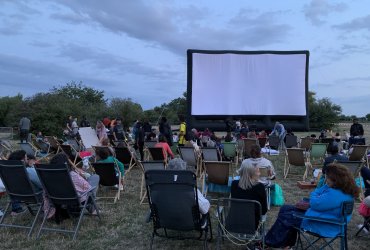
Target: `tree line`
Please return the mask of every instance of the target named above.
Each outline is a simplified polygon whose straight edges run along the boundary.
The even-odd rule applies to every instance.
[[[13,96],[0,97],[0,127],[17,127],[19,120],[23,115],[27,116],[31,119],[33,132],[40,131],[47,135],[60,135],[65,127],[68,116],[72,116],[81,119],[84,115],[93,127],[96,121],[105,117],[121,117],[125,127],[131,126],[136,119],[147,121],[156,126],[161,115],[166,116],[170,124],[178,124],[178,114],[187,114],[186,91],[182,96],[148,110],[143,110],[142,106],[129,98],[121,98],[117,97],[109,100],[105,99],[104,92],[84,85],[80,83],[71,82],[63,86],[53,87],[50,91],[36,94],[30,97],[25,98],[20,94]],[[350,120],[353,116],[344,116],[341,112],[342,110],[340,106],[331,102],[329,98],[317,99],[314,92],[308,92],[309,123],[311,128],[322,128],[331,129],[341,120]]]

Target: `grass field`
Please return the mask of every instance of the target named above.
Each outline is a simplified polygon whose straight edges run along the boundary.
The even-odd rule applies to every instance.
[[[103,212],[102,222],[95,217],[87,216],[83,219],[82,225],[77,240],[71,242],[71,237],[67,235],[52,233],[44,233],[38,241],[34,239],[35,233],[31,239],[27,239],[27,235],[22,229],[10,229],[0,228],[0,249],[148,249],[151,235],[152,224],[144,222],[145,216],[148,210],[148,204],[140,205],[139,197],[141,178],[141,171],[135,168],[127,177],[125,189],[121,198],[115,205],[101,204],[101,208]],[[309,196],[309,191],[299,189],[296,184],[296,180],[300,180],[300,176],[289,177],[285,181],[282,176],[284,160],[284,156],[269,156],[277,171],[277,178],[276,182],[282,187],[287,204],[292,204],[304,197]],[[370,235],[366,237],[353,237],[357,230],[356,225],[362,223],[362,219],[358,214],[357,209],[359,204],[357,202],[348,230],[349,249],[369,249]],[[154,245],[154,249],[202,249],[202,242],[195,240],[189,240],[179,241],[155,238]],[[211,214],[213,221],[213,225],[214,240],[209,243],[209,249],[216,249],[216,244],[217,224],[215,218],[215,206],[211,206]],[[272,207],[268,214],[266,229],[269,229],[275,220],[280,207]],[[224,249],[245,249],[245,247],[236,247],[225,242],[222,247]],[[3,211],[7,198],[3,196],[0,200],[0,206]],[[28,218],[28,213],[16,216],[16,220],[22,220]],[[70,226],[70,221],[67,220],[61,225]],[[342,126],[337,130],[350,129]],[[309,134],[311,133],[300,133],[299,136]],[[365,137],[370,138],[368,130]],[[40,223],[40,221],[36,227],[36,232]]]

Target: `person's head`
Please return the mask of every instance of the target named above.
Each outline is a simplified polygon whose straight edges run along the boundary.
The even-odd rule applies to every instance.
[[[105,126],[104,125],[102,121],[100,120],[98,120],[96,126],[97,128],[101,128]]]
[[[101,142],[102,146],[109,146],[109,140],[106,136],[105,138],[103,138]]]
[[[116,124],[119,125],[122,123],[122,120],[119,118],[116,119]]]
[[[74,119],[73,118],[71,114],[68,118],[70,120]]]
[[[26,152],[27,151],[21,150],[17,150],[13,152],[9,155],[8,160],[20,160],[25,161],[27,159]]]
[[[180,114],[179,113],[178,118],[180,122],[185,122],[185,120],[184,115]]]
[[[161,119],[162,124],[163,123],[166,123],[167,122],[167,118],[163,116]]]
[[[50,161],[50,164],[65,164],[70,172],[72,170],[72,166],[70,161],[68,157],[65,153],[60,153],[56,154]]]
[[[250,154],[252,158],[260,158],[261,156],[261,149],[259,145],[252,145],[251,148]]]
[[[316,134],[311,134],[310,137],[312,138],[316,138],[317,137]]]
[[[103,160],[107,159],[110,155],[110,153],[109,148],[105,147],[101,147],[103,148],[99,148],[96,153],[98,157],[102,160]]]
[[[356,118],[354,118],[353,121],[354,124],[357,124],[358,123],[358,119]]]
[[[175,158],[169,161],[167,166],[167,170],[187,170],[187,163],[180,158]]]
[[[167,144],[167,140],[165,136],[161,134],[160,136],[159,134],[158,141],[161,142],[166,142]]]
[[[29,166],[34,166],[36,162],[36,160],[35,156],[31,154],[27,154],[26,161],[26,165]]]
[[[241,189],[245,190],[251,188],[257,183],[260,176],[260,171],[258,167],[251,164],[246,163],[248,162],[243,161],[239,172],[240,176],[239,184],[238,184]]]
[[[355,183],[353,175],[349,171],[346,167],[337,163],[332,163],[327,166],[326,171],[326,182],[328,186],[332,188],[341,190],[343,193],[347,194],[352,195],[355,197],[357,197],[359,193],[359,190]]]
[[[327,149],[327,152],[332,155],[335,155],[339,153],[339,148],[337,143],[330,143]]]

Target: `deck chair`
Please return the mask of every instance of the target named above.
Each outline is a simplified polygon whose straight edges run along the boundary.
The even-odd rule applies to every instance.
[[[243,158],[250,158],[251,156],[250,154],[251,148],[253,145],[257,145],[257,139],[256,139],[247,138],[243,139],[244,144],[243,151]]]
[[[115,156],[114,151],[112,152],[111,148],[107,146],[92,146],[93,151],[94,150],[96,156],[97,154],[97,153],[99,150],[108,148],[108,150],[110,154],[110,156]]]
[[[270,135],[268,139],[268,146],[270,149],[279,150],[280,140],[278,136],[274,135]]]
[[[204,196],[207,196],[209,184],[213,184],[222,185],[227,187],[228,186],[229,178],[229,174],[231,166],[231,162],[209,161],[204,161],[204,167],[205,173],[203,176],[203,182],[202,189]]]
[[[37,140],[37,137],[35,135],[31,134],[31,138],[32,144],[39,152],[46,154],[50,154],[52,150],[50,144],[45,142],[46,141],[41,140]]]
[[[223,150],[223,154],[224,160],[231,161],[232,161],[234,165],[234,169],[231,171],[234,172],[238,166],[239,158],[237,147],[237,144],[234,142],[224,142],[223,145],[224,146]]]
[[[97,197],[97,199],[113,199],[113,204],[117,202],[120,198],[120,186],[119,188],[121,177],[122,179],[121,173],[115,163],[105,163],[95,162],[97,163],[92,163],[93,169],[94,169],[96,174],[100,177],[99,181],[99,185],[109,187],[113,187],[117,184],[117,191],[113,197],[112,196],[104,197]]]
[[[195,168],[194,169],[194,171],[196,171],[198,175],[201,175],[200,159],[197,156],[195,152],[193,147],[178,147],[181,159],[185,161],[189,167]]]
[[[137,162],[136,155],[132,152],[131,152],[129,148],[125,147],[114,147],[115,155],[116,159],[123,163],[125,167],[128,167],[128,170],[126,171],[126,175],[131,171],[133,167],[137,166]]]
[[[218,199],[217,206],[218,229],[217,240],[217,249],[220,249],[221,242],[226,238],[231,242],[239,246],[244,246],[248,249],[250,249],[251,243],[260,242],[263,250],[265,245],[264,232],[265,221],[262,215],[262,211],[261,204],[257,201],[253,200],[226,198],[222,198]]]
[[[200,213],[198,201],[197,182],[196,176],[193,172],[189,171],[161,170],[148,170],[145,174],[146,185],[153,224],[153,230],[150,245],[150,249],[152,249],[155,236],[173,238],[170,234],[170,231],[179,231],[183,232],[198,231],[200,235],[196,238],[200,240],[203,238],[203,249],[207,249],[207,241],[212,239],[212,229],[209,214],[203,215],[206,220],[204,220],[205,224],[201,223],[203,221]],[[158,232],[163,228],[163,233]],[[210,238],[208,239],[208,233],[210,233]]]
[[[220,161],[221,159],[220,153],[219,152],[217,148],[208,147],[205,147],[201,148],[202,157],[203,161]]]
[[[76,238],[82,219],[86,211],[87,205],[88,204],[92,206],[91,211],[95,210],[99,219],[101,219],[98,207],[93,196],[93,190],[97,187],[93,187],[83,194],[79,195],[77,193],[71,178],[68,168],[63,164],[36,164],[35,168],[42,184],[47,197],[50,201],[47,209],[44,214],[44,217],[37,235],[38,239],[43,231],[49,231],[67,233],[73,234],[73,240]],[[65,206],[79,208],[79,217],[75,227],[71,230],[58,228],[49,228],[44,226],[52,204],[55,206]],[[80,199],[83,195],[87,195],[86,201],[81,205]]]
[[[286,141],[285,139],[285,144],[286,148],[289,148],[296,147],[298,143],[297,138],[297,136],[293,135],[288,135],[285,137]]]
[[[75,150],[75,151],[79,152],[83,150],[83,146],[74,138],[68,138],[67,141],[68,144],[72,146]]]
[[[68,144],[60,144],[60,147],[63,152],[68,156],[71,161],[75,166],[82,162],[82,161],[81,157],[80,157],[78,152],[72,146]]]
[[[5,145],[1,142],[0,145],[0,159],[6,160],[6,158],[7,160],[9,156],[12,151],[11,149],[10,149]]]
[[[4,160],[0,160],[0,176],[2,180],[5,187],[6,191],[10,198],[7,206],[5,210],[3,215],[0,220],[0,227],[11,227],[25,229],[29,229],[28,233],[28,237],[30,237],[32,233],[39,215],[42,208],[43,201],[42,200],[42,195],[43,191],[36,191],[29,178],[23,162],[22,161]],[[8,224],[4,222],[7,217],[12,202],[12,200],[15,200],[26,205],[29,211],[34,217],[31,222],[31,225],[17,224],[12,223]],[[38,207],[36,214],[34,212],[31,206],[35,206]],[[14,219],[10,221],[14,221]]]
[[[58,140],[53,136],[45,136],[45,138],[50,145],[52,150],[57,154],[61,150],[60,148],[60,144]]]
[[[141,182],[140,199],[140,204],[143,204],[145,199],[146,197],[147,199],[147,193],[145,189],[145,172],[151,170],[165,170],[165,165],[163,161],[142,161],[144,162],[140,162],[140,164],[142,167],[142,178]]]
[[[312,143],[311,145],[310,156],[310,160],[311,164],[313,167],[317,166],[322,167],[326,155],[328,144],[326,143]]]
[[[149,152],[148,148],[152,147],[156,147],[154,146],[158,143],[155,139],[155,142],[154,140],[152,141],[144,141],[144,158],[145,160],[149,160],[150,156],[150,152]]]
[[[163,161],[167,166],[167,154],[162,147],[149,147],[148,150],[150,154],[151,158],[151,160],[156,161]]]
[[[42,153],[36,148],[31,144],[27,142],[25,143],[17,143],[19,144],[21,149],[25,151],[27,155],[33,155],[37,160],[41,160],[46,159],[48,158],[49,154],[46,154]]]
[[[259,145],[262,149],[263,148],[266,146],[267,140],[269,138],[265,137],[259,137],[258,140]]]
[[[353,145],[351,146],[352,150],[351,154],[349,154],[349,161],[359,161],[366,160],[366,163],[369,168],[369,164],[367,154],[367,150],[369,146],[367,145]]]
[[[305,167],[305,171],[303,175],[303,180],[307,179],[308,171],[311,167],[310,162],[307,161],[305,155],[305,150],[301,148],[287,148],[286,150],[286,154],[284,166],[284,178],[287,178],[287,176],[290,170],[291,166],[301,167]]]
[[[300,143],[299,147],[305,150],[305,151],[309,151],[311,149],[311,145],[313,142],[312,138],[310,137],[301,137]]]
[[[313,233],[297,227],[298,235],[295,249],[303,249],[303,243],[303,239],[307,242],[308,246],[304,249],[313,248],[317,249],[318,248],[317,244],[323,241],[323,245],[320,246],[319,249],[326,249],[326,247],[330,247],[332,249],[338,249],[333,247],[331,244],[337,239],[340,239],[340,249],[343,250],[348,249],[347,238],[347,226],[348,224],[347,217],[351,215],[353,211],[354,203],[353,201],[349,202],[343,202],[341,206],[341,216],[340,220],[336,219],[335,220],[331,219],[325,219],[317,217],[306,216],[294,215],[297,217],[303,219],[309,219],[309,220],[333,225],[334,226],[340,226],[340,233],[334,237],[330,238],[324,237],[316,233]]]

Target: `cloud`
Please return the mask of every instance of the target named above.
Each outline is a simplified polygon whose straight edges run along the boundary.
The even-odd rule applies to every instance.
[[[364,29],[370,31],[370,15],[367,15],[367,16],[356,18],[348,22],[339,25],[335,25],[332,27],[348,32],[352,32],[362,30]]]
[[[85,21],[89,25],[97,24],[113,33],[120,34],[125,34],[131,37],[144,41],[151,46],[163,48],[172,52],[178,55],[184,56],[186,50],[190,48],[197,49],[242,49],[248,46],[254,47],[263,46],[280,42],[285,38],[291,29],[289,25],[280,23],[276,23],[275,17],[283,13],[277,12],[271,12],[254,16],[254,18],[245,19],[248,15],[248,10],[244,10],[238,13],[236,17],[224,21],[224,25],[215,25],[204,20],[211,15],[210,10],[191,5],[184,7],[175,7],[171,8],[161,2],[156,5],[151,5],[144,1],[125,1],[105,2],[94,0],[87,5],[77,1],[66,0],[68,1],[54,0],[58,3],[68,7],[73,11],[74,15],[83,16],[83,19],[79,19],[75,22]],[[65,16],[59,16],[59,18],[65,18]]]
[[[331,4],[326,0],[312,0],[309,4],[304,6],[303,9],[306,19],[308,19],[313,25],[318,26],[319,26],[325,23],[323,17],[327,17],[330,13],[335,12],[342,12],[348,8],[348,6],[344,3]]]

